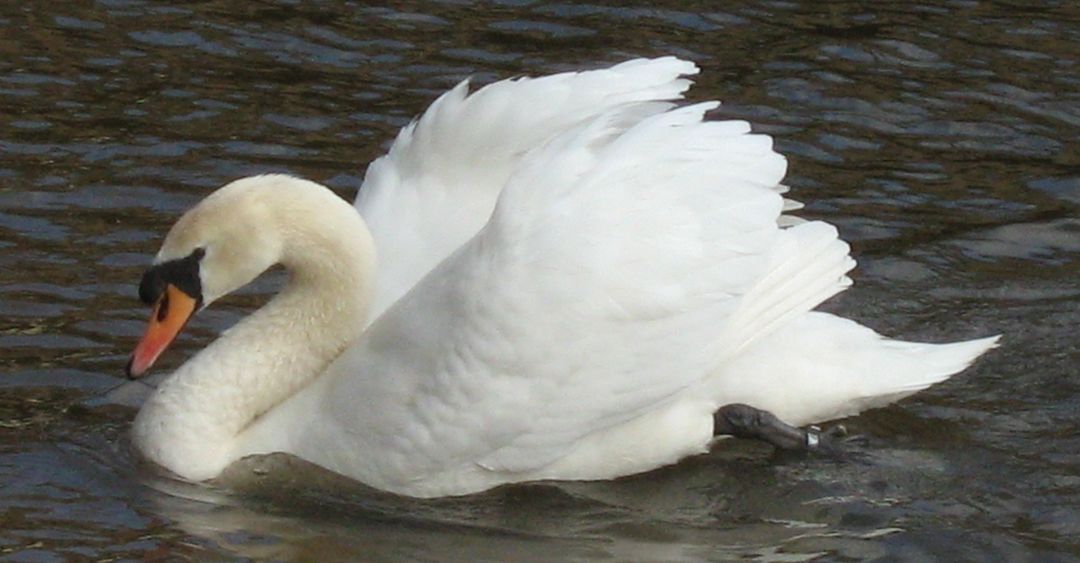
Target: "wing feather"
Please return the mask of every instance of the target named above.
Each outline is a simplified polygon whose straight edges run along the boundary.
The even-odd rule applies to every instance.
[[[562,133],[523,159],[500,196],[489,223],[471,240],[426,277],[375,327],[434,359],[423,366],[408,366],[417,375],[411,393],[424,432],[447,433],[422,439],[441,444],[431,463],[443,465],[450,456],[497,471],[534,471],[567,454],[584,436],[636,418],[705,380],[726,358],[842,288],[850,260],[834,229],[817,222],[782,230],[777,223],[784,205],[778,186],[787,165],[766,136],[752,135],[744,122],[703,122],[711,103],[684,107],[649,116],[626,129],[633,107],[617,107]]]
[[[391,257],[380,264],[378,290],[372,318],[377,317],[437,264],[474,235],[488,221],[499,192],[525,155],[559,134],[617,106],[633,105],[634,109],[623,114],[623,129],[651,114],[662,112],[688,88],[691,81],[679,77],[699,72],[692,62],[669,57],[633,60],[606,69],[500,81],[469,94],[468,80],[439,97],[420,118],[402,130],[387,154],[371,164],[355,203],[370,229],[382,256]]]
[[[430,243],[444,233],[454,244],[401,257],[391,242],[389,266],[400,260],[426,272],[413,287],[374,324],[359,348],[348,352],[363,360],[365,377],[341,379],[352,386],[330,396],[342,402],[373,385],[376,396],[400,396],[402,402],[374,405],[361,416],[379,417],[381,449],[409,458],[396,470],[402,479],[420,479],[465,466],[512,472],[537,471],[568,454],[583,438],[641,416],[701,385],[737,352],[765,337],[846,286],[852,261],[833,227],[819,222],[798,222],[781,214],[792,206],[782,196],[786,159],[774,152],[770,137],[752,134],[746,122],[703,120],[715,102],[678,107],[650,100],[680,95],[685,86],[675,76],[693,71],[686,63],[636,61],[627,68],[663,67],[647,92],[604,107],[590,102],[580,115],[497,157],[506,166],[483,189],[491,207],[476,227],[439,222],[440,209],[430,206],[391,225],[391,211],[433,191],[455,200],[465,193],[451,184],[472,174],[451,169],[404,180],[438,160],[401,166],[414,143],[437,143],[438,131],[454,122],[441,114],[468,115],[470,100],[499,105],[479,95],[508,96],[518,82],[498,83],[469,96],[453,91],[410,129],[368,179],[375,187],[357,206],[374,217],[376,237],[411,235]],[[605,74],[556,76],[551,89],[573,80],[600,80]]]

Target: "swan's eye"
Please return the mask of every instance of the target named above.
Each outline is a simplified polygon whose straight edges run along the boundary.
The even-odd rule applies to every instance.
[[[168,315],[169,305],[169,296],[168,292],[164,292],[161,297],[158,307],[157,314],[157,322],[164,322]]]
[[[206,254],[206,250],[202,247],[198,247],[192,252],[191,256],[197,261],[201,260]]]

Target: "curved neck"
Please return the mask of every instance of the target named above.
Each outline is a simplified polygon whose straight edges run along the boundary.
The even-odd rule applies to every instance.
[[[140,411],[133,428],[135,442],[149,458],[187,479],[202,480],[214,477],[238,456],[237,436],[255,420],[314,380],[363,330],[373,292],[374,244],[360,217],[350,205],[330,194],[337,203],[319,202],[314,215],[289,211],[296,218],[283,228],[284,242],[280,262],[290,274],[286,287],[265,306],[236,324],[174,372],[154,393]]]

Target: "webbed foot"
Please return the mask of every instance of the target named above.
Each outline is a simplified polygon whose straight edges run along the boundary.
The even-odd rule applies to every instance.
[[[730,435],[736,437],[760,440],[768,443],[781,450],[817,452],[839,455],[843,453],[843,445],[852,439],[843,425],[837,425],[824,430],[817,426],[810,426],[804,429],[786,424],[770,412],[741,404],[731,404],[718,409],[714,415],[714,435]]]

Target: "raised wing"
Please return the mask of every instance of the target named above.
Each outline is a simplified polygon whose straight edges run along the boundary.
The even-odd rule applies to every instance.
[[[366,350],[378,371],[393,371],[413,408],[392,439],[410,443],[410,456],[430,448],[433,468],[455,458],[501,472],[537,470],[566,454],[582,437],[627,421],[661,405],[708,378],[729,356],[846,286],[845,272],[854,265],[832,226],[810,221],[783,230],[777,224],[784,205],[779,184],[787,165],[766,136],[751,135],[745,122],[702,122],[703,113],[717,104],[699,104],[641,118],[633,106],[615,108],[567,131],[525,157],[500,196],[490,222],[472,240],[434,270],[376,324]],[[422,351],[403,360],[393,349]]]
[[[678,99],[691,83],[679,76],[696,74],[698,70],[692,62],[668,58],[632,60],[607,69],[495,82],[469,95],[467,80],[437,99],[419,119],[401,131],[388,153],[371,164],[355,203],[373,233],[380,255],[378,291],[371,318],[376,318],[444,258],[472,237],[488,220],[501,189],[524,155],[559,134],[615,107],[636,103],[639,116],[663,111],[671,105],[660,101]]]

